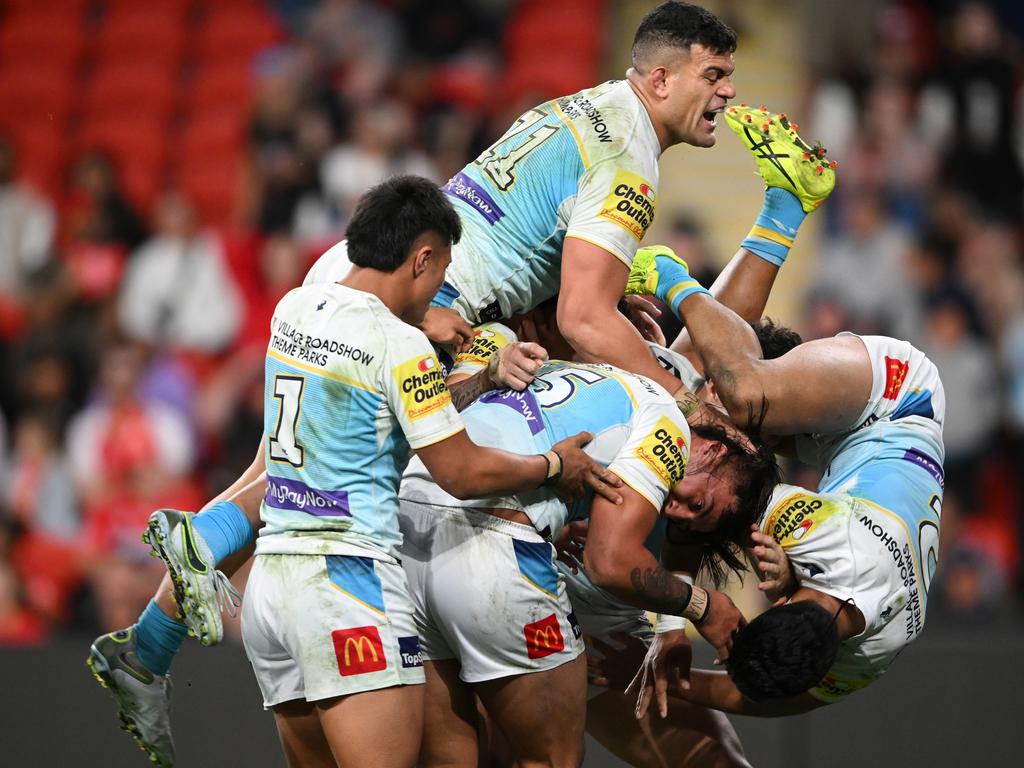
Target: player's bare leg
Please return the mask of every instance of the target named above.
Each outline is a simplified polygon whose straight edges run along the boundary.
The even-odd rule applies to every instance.
[[[288,765],[294,768],[336,768],[337,764],[323,731],[316,706],[303,700],[296,700],[277,705],[273,709],[283,751]]]
[[[675,698],[669,698],[668,718],[661,719],[653,709],[639,722],[634,717],[635,702],[631,696],[615,691],[609,691],[589,701],[587,707],[587,732],[612,753],[637,768],[750,768],[738,737],[728,719],[721,713],[696,706]]]
[[[555,768],[575,768],[582,763],[584,748],[583,737],[586,707],[586,657],[582,654],[574,660],[551,670],[514,676],[475,684],[474,688],[493,721],[514,748],[521,767],[548,766]]]
[[[403,685],[334,698],[316,703],[321,725],[338,766],[351,766],[372,765],[376,768],[412,768],[417,762],[423,727],[424,685]]]
[[[476,697],[471,687],[458,678],[459,666],[458,661],[450,660],[424,661],[424,671],[426,679],[423,737],[419,759],[420,768],[472,765],[477,762],[479,749]]]

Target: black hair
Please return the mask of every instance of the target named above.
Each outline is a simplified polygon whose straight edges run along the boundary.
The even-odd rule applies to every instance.
[[[781,480],[781,473],[774,452],[757,438],[752,438],[752,450],[730,435],[724,427],[717,425],[691,425],[691,432],[706,440],[723,444],[726,448],[726,454],[717,466],[719,470],[726,469],[732,473],[736,485],[737,505],[727,514],[723,515],[719,524],[714,531],[706,532],[691,531],[669,538],[676,543],[696,544],[702,551],[701,568],[706,570],[715,585],[719,586],[725,582],[730,572],[738,574],[747,569],[741,550],[748,542],[751,525],[759,519],[765,510],[774,488]]]
[[[700,44],[716,54],[732,53],[736,48],[737,40],[735,31],[706,9],[688,3],[672,1],[663,3],[648,13],[641,22],[635,34],[632,49],[632,67],[639,69],[638,63],[657,47],[672,47],[689,51],[692,44]]]
[[[449,199],[435,183],[422,177],[408,175],[391,178],[366,192],[360,200],[347,228],[348,258],[353,264],[391,273],[404,263],[416,239],[428,231],[436,232],[448,245],[459,242],[462,232],[460,220]]]
[[[839,647],[839,639],[834,617],[818,603],[804,600],[769,609],[737,633],[727,664],[728,673],[742,694],[753,701],[791,697],[803,693],[820,682],[834,663]]]
[[[768,360],[776,359],[783,356],[795,347],[801,344],[803,340],[799,333],[792,329],[775,323],[772,319],[766,317],[761,320],[750,324],[761,346],[763,359]]]

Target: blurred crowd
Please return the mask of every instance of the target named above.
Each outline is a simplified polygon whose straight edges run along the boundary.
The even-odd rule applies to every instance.
[[[57,190],[36,190],[19,179],[17,142],[0,134],[0,362],[0,598],[0,645],[40,642],[54,632],[96,633],[132,624],[163,573],[138,536],[155,507],[196,509],[248,467],[262,434],[263,357],[272,309],[326,247],[339,240],[360,193],[394,173],[417,173],[442,182],[491,142],[519,113],[564,83],[522,78],[502,90],[509,14],[531,4],[512,0],[436,0],[430,3],[357,0],[280,0],[266,8],[285,33],[251,62],[255,80],[238,194],[225,220],[208,221],[185,190],[169,185],[142,207],[125,191],[116,161],[99,150],[71,157]],[[1021,12],[1010,4],[908,2],[858,4],[866,45],[810,47],[804,133],[821,138],[841,167],[839,189],[823,211],[824,230],[798,327],[808,339],[847,329],[906,337],[939,365],[947,391],[946,472],[940,603],[961,621],[982,621],[1024,590],[1019,580],[1024,498],[1024,299],[1022,212],[1024,203]],[[669,243],[700,264],[700,229],[680,216]],[[740,33],[742,62],[743,8],[732,3]],[[597,82],[599,71],[571,73]]]

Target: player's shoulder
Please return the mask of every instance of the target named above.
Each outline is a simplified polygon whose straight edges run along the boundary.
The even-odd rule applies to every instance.
[[[853,498],[841,493],[820,493],[797,486],[779,483],[774,489],[761,522],[761,530],[776,539],[784,549],[799,547],[804,549],[809,546],[826,544],[823,534],[826,530],[847,524],[853,512]]]
[[[645,109],[626,81],[609,81],[561,98],[556,101],[559,111],[572,124],[588,154],[591,166],[609,161],[618,161],[646,171],[649,165],[656,166],[661,147],[652,142],[653,132]]]
[[[315,262],[304,279],[303,284],[305,286],[316,284],[333,283],[338,281],[345,277],[350,270],[352,266],[347,254],[347,240],[341,240],[322,254]]]

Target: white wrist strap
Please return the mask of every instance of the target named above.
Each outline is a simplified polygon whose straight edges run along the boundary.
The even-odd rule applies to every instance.
[[[687,620],[681,616],[658,613],[655,618],[655,633],[660,634],[678,630],[682,630],[686,628]],[[692,586],[694,581],[691,575],[685,574],[672,574],[678,579]]]

